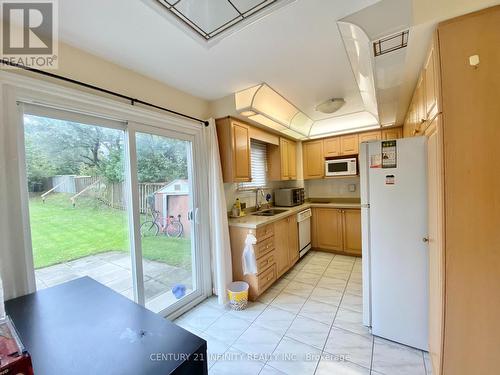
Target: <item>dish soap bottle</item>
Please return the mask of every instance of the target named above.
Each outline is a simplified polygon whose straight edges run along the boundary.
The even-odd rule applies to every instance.
[[[237,209],[237,216],[241,216],[241,203],[239,198],[237,198],[235,204],[235,205]]]

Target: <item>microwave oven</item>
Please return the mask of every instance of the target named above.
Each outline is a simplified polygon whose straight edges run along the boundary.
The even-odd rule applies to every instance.
[[[305,199],[304,188],[285,188],[279,189],[274,191],[274,205],[277,206],[288,207],[295,206],[303,204]]]
[[[357,158],[345,158],[343,159],[334,159],[325,161],[325,177],[342,176],[352,176],[357,175]]]

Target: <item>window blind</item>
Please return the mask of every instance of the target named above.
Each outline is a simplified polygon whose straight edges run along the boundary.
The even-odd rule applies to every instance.
[[[267,186],[267,145],[263,142],[251,139],[251,171],[252,181],[239,183],[238,188],[240,190],[247,190],[265,187]]]

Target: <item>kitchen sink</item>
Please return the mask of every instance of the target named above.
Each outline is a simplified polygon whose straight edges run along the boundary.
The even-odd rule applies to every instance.
[[[252,213],[252,215],[257,216],[273,216],[289,211],[285,209],[266,209],[268,210],[260,211]]]

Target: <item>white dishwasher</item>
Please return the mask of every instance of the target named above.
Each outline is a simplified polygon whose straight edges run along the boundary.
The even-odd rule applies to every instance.
[[[297,216],[298,227],[299,241],[299,256],[302,257],[311,249],[311,222],[312,212],[310,208],[305,210],[298,213]]]

